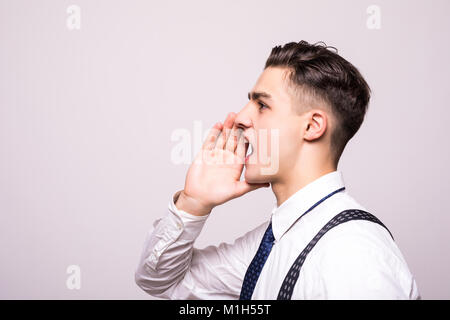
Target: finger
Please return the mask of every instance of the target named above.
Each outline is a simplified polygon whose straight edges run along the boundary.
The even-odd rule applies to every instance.
[[[215,148],[218,149],[223,149],[225,144],[226,138],[226,131],[230,129],[228,129],[224,127],[223,128],[220,133],[216,141]]]
[[[235,116],[237,115],[232,112],[230,112],[227,116],[227,117],[224,123],[222,131],[220,135],[217,140],[217,142],[215,146],[216,149],[224,149],[227,138],[229,135],[231,131],[232,125],[233,127]]]
[[[224,127],[230,129],[233,127],[236,115],[234,112],[230,112],[227,116],[227,117],[224,123]]]
[[[243,160],[245,159],[246,151],[247,153],[248,143],[246,146],[245,142],[245,138],[242,129],[240,129],[240,133],[236,148],[236,154],[238,157],[242,162],[243,164]]]
[[[226,150],[228,150],[234,153],[237,145],[237,141],[238,137],[237,135],[238,133],[236,129],[232,128],[231,131],[230,135],[226,143]]]
[[[248,183],[244,180],[242,181],[240,181],[236,182],[236,189],[238,196],[241,196],[251,191],[264,187],[270,187],[270,183]]]
[[[217,139],[220,134],[223,127],[222,123],[218,122],[211,128],[211,129],[202,147],[202,149],[206,150],[210,150],[214,148],[215,144]]]

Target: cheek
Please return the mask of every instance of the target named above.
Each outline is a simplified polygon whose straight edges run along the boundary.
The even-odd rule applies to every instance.
[[[298,152],[300,146],[299,145],[300,139],[298,135],[292,132],[288,131],[280,131],[279,144],[279,157],[280,161],[284,162],[288,165],[290,164],[290,160],[294,160]]]

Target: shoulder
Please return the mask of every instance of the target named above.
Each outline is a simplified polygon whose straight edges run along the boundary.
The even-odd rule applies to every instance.
[[[399,249],[386,229],[382,226],[374,222],[362,220],[352,220],[341,224],[333,228],[324,235],[313,250],[314,254],[312,258],[319,271],[321,281],[329,298],[396,298],[400,299],[409,297],[414,281]]]

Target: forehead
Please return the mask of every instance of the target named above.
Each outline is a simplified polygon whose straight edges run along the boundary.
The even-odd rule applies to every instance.
[[[288,84],[287,73],[289,71],[287,68],[275,67],[267,67],[258,78],[252,90],[253,91],[261,91],[266,92],[272,96],[272,100],[280,102],[289,102],[291,98],[290,92]]]

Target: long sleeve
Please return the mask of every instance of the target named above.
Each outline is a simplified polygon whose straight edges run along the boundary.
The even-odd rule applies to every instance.
[[[135,275],[135,280],[138,286],[152,296],[169,299],[238,299],[243,279],[247,268],[256,250],[256,246],[265,229],[265,223],[235,240],[233,244],[222,243],[218,246],[209,246],[203,249],[194,248],[194,243],[201,231],[209,215],[203,216],[195,216],[176,208],[175,203],[180,191],[178,191],[169,203],[168,212],[164,216],[153,223],[153,230],[150,230],[145,241],[143,251]]]
[[[384,236],[374,237],[364,229],[357,230],[350,223],[341,227],[341,234],[332,238],[322,244],[320,259],[316,266],[321,275],[315,281],[321,288],[314,291],[323,293],[320,299],[421,299],[415,280],[407,268],[403,256],[395,245],[389,246],[385,244],[390,242],[390,237],[384,229],[380,231],[381,227],[374,224],[367,224],[366,228],[372,229],[373,233],[378,232]],[[352,224],[355,226],[362,225],[365,222]],[[383,237],[387,240],[382,241]]]

